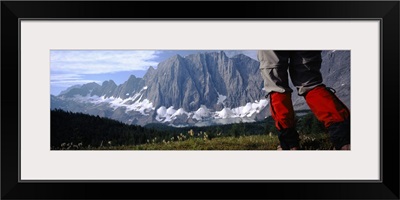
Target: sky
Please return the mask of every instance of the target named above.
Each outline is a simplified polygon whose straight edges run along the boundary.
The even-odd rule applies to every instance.
[[[147,70],[150,66],[157,68],[157,64],[168,58],[177,54],[184,56],[201,52],[213,52],[213,50],[50,50],[50,77],[51,95],[57,95],[62,91],[74,85],[80,85],[88,83],[95,82],[101,85],[105,80],[113,80],[118,85],[128,80],[129,76],[134,75],[137,77],[143,77]],[[248,50],[224,50],[225,54],[230,57],[239,54],[244,54],[256,60],[256,51]]]

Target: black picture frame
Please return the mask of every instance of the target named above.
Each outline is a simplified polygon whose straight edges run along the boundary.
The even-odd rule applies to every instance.
[[[178,1],[169,2],[165,1],[115,1],[1,1],[1,94],[2,98],[1,105],[1,199],[158,199],[256,199],[399,199],[399,61],[399,1],[354,1],[350,2],[342,1],[255,1],[251,2],[233,1],[221,1],[217,2],[205,1],[200,2]],[[333,19],[341,20],[356,19],[381,19],[381,98],[381,139],[382,153],[381,158],[382,180],[377,182],[311,182],[291,181],[260,182],[242,181],[237,182],[223,181],[186,181],[100,182],[19,182],[19,141],[18,134],[21,129],[19,122],[21,109],[20,105],[19,54],[20,47],[19,40],[19,19],[183,19],[203,19],[207,20],[218,19]],[[154,192],[148,193],[143,191],[147,188],[151,188]],[[160,8],[161,12],[153,8]]]

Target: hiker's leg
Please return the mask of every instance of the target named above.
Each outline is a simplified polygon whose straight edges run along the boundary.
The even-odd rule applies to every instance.
[[[334,93],[322,85],[315,88],[306,93],[305,98],[309,106],[316,116],[324,125],[327,129],[330,135],[332,141],[335,146],[335,149],[339,150],[344,146],[350,144],[350,113],[347,107],[338,99]]]
[[[299,147],[299,136],[295,128],[295,123],[293,107],[291,97],[292,90],[289,86],[288,81],[288,66],[289,52],[285,51],[258,51],[258,58],[260,62],[260,68],[262,76],[264,80],[264,89],[268,92],[270,99],[270,108],[271,114],[275,122],[275,125],[279,132],[278,137],[280,141],[282,149],[286,150]]]
[[[321,55],[321,51],[291,51],[290,58],[290,63],[289,70],[291,79],[293,84],[297,90],[299,95],[303,95],[312,89],[322,84],[322,75],[320,71],[322,60]]]
[[[288,80],[289,53],[291,52],[286,51],[281,51],[263,50],[258,52],[258,58],[260,62],[260,68],[261,74],[264,80],[264,88],[267,93],[275,92],[282,93],[286,92],[291,93],[293,90],[289,87]]]
[[[299,137],[298,133],[295,128],[295,117],[291,97],[291,93],[286,92],[286,93],[271,92],[269,96],[270,96],[270,109],[271,115],[275,122],[275,125],[278,130],[278,137],[280,141],[282,149],[286,150],[294,148],[299,148]]]
[[[332,141],[336,149],[340,149],[350,143],[350,113],[348,108],[338,99],[336,95],[322,84],[322,77],[320,72],[321,62],[321,51],[305,51],[303,52],[293,52],[291,58],[291,64],[289,68],[292,81],[298,90],[299,95],[303,95],[305,98],[308,105],[319,121],[321,121],[327,129],[330,135]]]

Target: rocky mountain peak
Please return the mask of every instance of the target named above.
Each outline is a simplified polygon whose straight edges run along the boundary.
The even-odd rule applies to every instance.
[[[102,87],[110,87],[117,86],[115,82],[112,80],[109,80],[105,81],[102,83]]]

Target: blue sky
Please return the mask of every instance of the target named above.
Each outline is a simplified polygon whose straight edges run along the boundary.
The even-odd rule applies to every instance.
[[[62,91],[73,85],[81,85],[86,83],[95,82],[100,84],[107,80],[111,80],[115,81],[117,85],[121,84],[127,80],[131,74],[142,78],[150,66],[157,68],[158,63],[174,55],[178,54],[184,56],[201,52],[211,52],[214,50],[50,50],[50,68],[51,78],[50,82],[51,88],[51,94],[57,95]],[[227,56],[233,56],[242,53],[256,59],[256,51],[248,50],[224,50]]]

